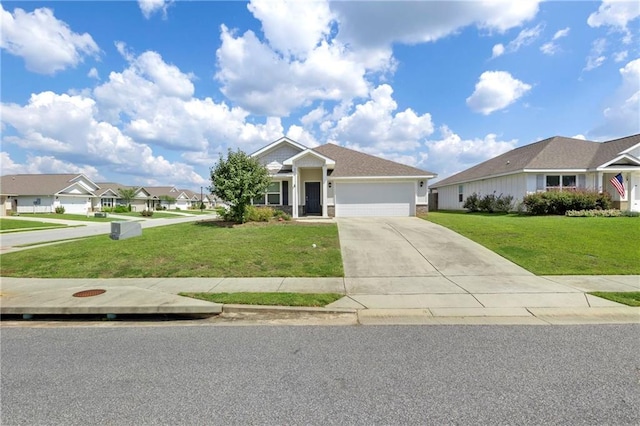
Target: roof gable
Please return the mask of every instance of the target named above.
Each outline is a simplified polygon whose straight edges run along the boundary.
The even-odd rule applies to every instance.
[[[291,165],[295,164],[301,166],[322,166],[326,164],[328,166],[334,166],[336,161],[323,155],[311,149],[307,149],[301,152],[294,156],[284,161],[283,165]]]

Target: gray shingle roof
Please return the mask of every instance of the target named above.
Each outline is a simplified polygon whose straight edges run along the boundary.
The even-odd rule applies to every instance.
[[[330,176],[334,178],[339,177],[369,177],[373,176],[382,177],[399,177],[408,176],[435,177],[435,173],[391,161],[329,143],[312,149],[313,150],[335,161],[336,165]]]
[[[52,195],[58,193],[73,184],[72,180],[82,175],[77,173],[75,174],[27,174],[7,175],[0,177],[0,193],[6,195],[25,195],[23,196]]]
[[[179,196],[182,191],[178,189],[173,186],[159,186],[155,187],[149,186],[142,187],[149,193],[151,197],[169,196],[175,198]]]
[[[595,168],[613,159],[622,151],[640,143],[640,134],[603,143],[557,136],[517,148],[479,164],[431,185],[434,188],[486,178],[491,176],[502,175],[520,172],[526,169],[544,169],[549,170],[584,169]]]

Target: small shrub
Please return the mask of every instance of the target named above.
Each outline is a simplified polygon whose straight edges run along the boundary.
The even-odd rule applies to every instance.
[[[495,192],[493,194],[489,194],[482,197],[475,193],[469,196],[465,201],[463,207],[469,210],[469,212],[480,212],[495,213],[493,212],[507,213],[512,210],[513,196],[509,195],[505,196],[502,194],[496,197]]]
[[[114,213],[124,213],[129,212],[129,210],[127,206],[116,206],[113,210]]]
[[[479,198],[478,194],[474,192],[474,193],[469,196],[468,196],[463,205],[463,208],[467,209],[470,212],[477,212],[480,210],[479,205]]]
[[[202,202],[201,201],[199,208],[200,210],[204,210],[206,208],[204,203]]]
[[[270,219],[274,217],[274,209],[270,207],[257,207],[252,205],[248,205],[246,209],[245,216],[246,221],[261,222],[266,222],[270,220]]]
[[[108,213],[112,211],[113,210],[109,207],[102,207],[100,210],[103,212]]]
[[[152,217],[154,212],[152,211],[154,210],[144,210],[140,212],[140,215],[144,217]]]
[[[291,216],[285,212],[281,210],[277,210],[277,208],[274,212],[274,218],[281,219],[286,221],[290,221],[291,220]]]
[[[64,214],[65,212],[65,207],[63,206],[59,206],[55,208],[55,213],[58,214]]]
[[[232,214],[231,210],[225,207],[220,206],[215,208],[215,210],[218,216],[224,221],[228,222],[232,221]]]
[[[180,211],[181,209],[178,207],[175,208],[176,211]]]

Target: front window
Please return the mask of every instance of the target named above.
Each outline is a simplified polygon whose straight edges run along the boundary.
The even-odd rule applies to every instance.
[[[571,190],[575,190],[577,186],[577,175],[546,175],[546,191],[554,191]]]
[[[278,181],[274,182],[271,182],[267,188],[265,196],[255,199],[254,200],[254,204],[261,205],[265,204],[268,205],[281,205],[281,190],[280,192],[281,183]]]
[[[463,202],[463,195],[464,189],[463,185],[459,185],[458,190],[458,198],[459,202]]]

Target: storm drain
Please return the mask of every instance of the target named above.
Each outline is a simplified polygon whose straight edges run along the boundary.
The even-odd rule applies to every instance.
[[[102,294],[106,292],[106,290],[102,289],[92,289],[90,290],[86,290],[74,293],[72,296],[75,297],[89,297],[96,296]]]

